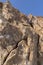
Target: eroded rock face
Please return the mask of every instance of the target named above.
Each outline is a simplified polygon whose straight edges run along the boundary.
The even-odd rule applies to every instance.
[[[43,65],[43,18],[41,17],[32,16],[32,15],[27,16],[18,11],[17,9],[13,8],[11,4],[9,3],[11,2],[7,2],[5,3],[0,3],[0,65]]]

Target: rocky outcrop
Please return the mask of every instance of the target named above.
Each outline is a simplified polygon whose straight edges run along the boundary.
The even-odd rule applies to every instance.
[[[15,8],[13,7],[12,6],[10,2],[9,1],[4,3],[0,2],[0,65],[43,65],[43,17],[36,16],[32,16],[31,14],[28,16],[27,16],[24,14],[23,14]]]

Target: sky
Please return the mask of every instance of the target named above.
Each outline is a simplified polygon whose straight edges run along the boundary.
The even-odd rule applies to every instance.
[[[31,14],[37,16],[43,16],[43,0],[9,0],[13,6],[23,13],[27,15]],[[0,0],[0,1],[4,1],[3,2],[7,0]]]

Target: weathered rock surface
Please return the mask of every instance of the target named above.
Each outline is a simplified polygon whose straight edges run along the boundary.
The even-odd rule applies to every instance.
[[[36,16],[32,16],[31,14],[28,16],[25,15],[18,11],[16,8],[12,7],[11,3],[10,2],[6,2],[4,3],[0,2],[0,65],[43,65],[43,17]]]

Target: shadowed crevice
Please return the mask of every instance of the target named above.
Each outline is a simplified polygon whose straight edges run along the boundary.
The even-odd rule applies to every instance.
[[[8,57],[12,50],[16,49],[18,47],[18,43],[23,40],[20,40],[14,48],[10,51],[6,57],[3,62],[3,65],[4,65],[4,64],[6,61]]]

